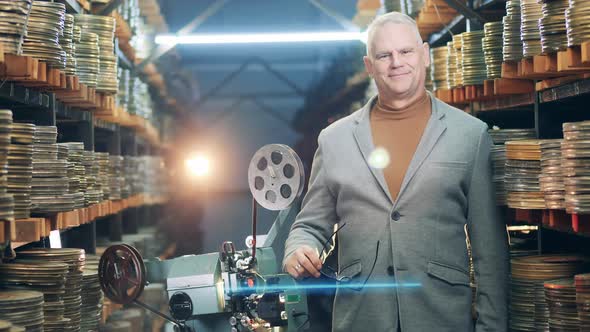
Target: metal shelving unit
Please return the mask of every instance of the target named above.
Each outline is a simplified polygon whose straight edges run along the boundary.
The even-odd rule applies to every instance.
[[[557,87],[551,88],[544,90],[539,93],[540,103],[545,103],[557,101],[569,98],[582,96],[590,93],[590,79],[585,79],[587,80],[578,81],[565,84]]]
[[[585,111],[587,102],[590,101],[590,79],[584,79],[539,91],[518,95],[509,95],[501,98],[473,103],[470,103],[470,110],[472,114],[490,125],[503,124],[508,128],[534,128],[539,138],[562,138],[562,123],[567,122],[573,122],[585,120],[590,120],[590,115]],[[557,227],[545,224],[539,224],[538,237],[538,252],[552,252],[566,249],[559,247],[559,242],[555,240],[556,236],[569,237],[575,242],[580,238],[586,239],[590,234],[582,232],[576,232],[566,223]],[[432,35],[429,39],[431,47],[440,46],[450,39],[449,30],[455,33],[460,33],[466,30],[469,23],[464,14],[460,14],[451,21],[448,27]],[[490,0],[485,0],[480,4],[471,8],[479,13],[489,9],[501,8],[506,1]],[[590,246],[586,246],[582,250],[590,252]]]
[[[94,119],[92,112],[69,106],[57,100],[54,93],[45,93],[35,88],[28,88],[18,84],[8,82],[0,86],[0,108],[12,109],[14,122],[27,122],[39,125],[58,126],[58,142],[73,141],[83,142],[86,150],[92,150],[100,152],[108,152],[114,155],[133,156],[149,154],[156,149],[150,146],[150,142],[139,136],[133,129],[98,119]],[[135,207],[110,216],[102,218],[109,223],[109,233],[112,240],[120,239],[123,233],[135,233],[139,227],[142,218],[150,215],[148,207]],[[67,230],[61,231],[63,245],[72,247],[83,248],[89,253],[95,253],[97,232],[96,221]],[[25,245],[30,247],[45,246],[49,244],[45,239]],[[123,220],[130,224],[123,230]]]
[[[5,82],[0,85],[0,100],[2,100],[6,103],[20,105],[50,110],[50,94],[44,93],[37,89],[25,87],[11,82]]]
[[[108,152],[113,155],[134,156],[151,154],[158,149],[151,146],[151,142],[143,138],[133,129],[99,119],[95,119],[91,111],[67,105],[57,99],[55,93],[44,91],[39,88],[26,87],[21,84],[13,82],[0,82],[0,108],[13,110],[13,118],[15,122],[26,122],[38,125],[58,127],[58,142],[65,142],[74,141],[83,142],[85,150],[91,150],[99,152]],[[152,208],[148,206],[140,206],[126,209],[116,214],[100,218],[89,223],[65,230],[60,228],[63,246],[82,248],[88,253],[95,253],[97,234],[104,233],[114,241],[121,240],[123,234],[137,232],[144,219],[150,217]],[[19,243],[19,246],[32,247],[44,247],[49,245],[49,241],[45,238],[39,241],[27,243]],[[122,65],[127,66],[131,64],[118,49],[118,56],[123,60]],[[108,226],[106,231],[101,227],[97,233],[97,221]],[[69,4],[78,4],[75,0]]]

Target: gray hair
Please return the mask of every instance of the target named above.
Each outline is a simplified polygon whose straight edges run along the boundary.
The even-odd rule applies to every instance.
[[[415,31],[417,40],[421,45],[422,39],[416,23],[414,19],[407,15],[399,12],[390,12],[379,16],[375,18],[367,28],[367,42],[366,46],[367,50],[367,55],[372,58],[373,54],[373,41],[374,35],[380,28],[389,23],[398,24],[404,24],[412,27]]]

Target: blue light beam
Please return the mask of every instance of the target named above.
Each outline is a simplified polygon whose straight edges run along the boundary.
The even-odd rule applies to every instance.
[[[356,290],[369,289],[373,290],[378,289],[411,288],[418,288],[422,287],[422,283],[361,283],[355,282],[357,283],[341,283],[337,284],[329,283],[300,284],[294,285],[260,285],[256,287],[256,293],[289,291],[325,291],[339,289],[351,289]],[[236,291],[241,292],[252,292],[253,288],[241,287]]]

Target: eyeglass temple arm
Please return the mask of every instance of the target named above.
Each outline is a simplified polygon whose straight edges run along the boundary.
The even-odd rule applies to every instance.
[[[325,256],[323,260],[324,260],[324,262],[328,255],[328,253],[326,250],[328,245],[337,234],[346,224],[347,223],[344,223],[336,229],[332,234],[332,235],[328,237],[328,238],[323,244],[321,252],[318,254],[320,254],[320,258],[323,256]]]
[[[363,284],[363,288],[367,283],[373,272],[376,265],[376,264],[378,257],[380,241],[377,241],[376,249],[375,258],[370,271],[366,279]]]

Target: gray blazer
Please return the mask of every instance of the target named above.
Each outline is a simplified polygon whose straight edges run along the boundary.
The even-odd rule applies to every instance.
[[[336,292],[333,311],[333,331],[396,331],[399,323],[403,332],[507,331],[507,282],[509,266],[507,236],[504,224],[495,205],[490,154],[491,139],[483,122],[431,96],[432,114],[403,181],[396,201],[392,200],[382,171],[368,166],[367,160],[373,148],[369,114],[376,98],[371,99],[362,109],[324,129],[319,136],[319,145],[314,158],[308,192],[286,243],[285,258],[302,245],[308,245],[319,250],[326,239],[332,234],[335,223],[347,224],[338,234],[339,247],[338,252],[340,274],[353,278],[351,283],[362,284],[367,278],[377,256],[376,266],[365,287],[339,287]],[[479,315],[475,325],[471,315],[472,292],[470,288],[468,255],[466,247],[464,228],[466,223],[469,230],[478,287],[476,305]],[[376,256],[377,241],[380,248]]]

